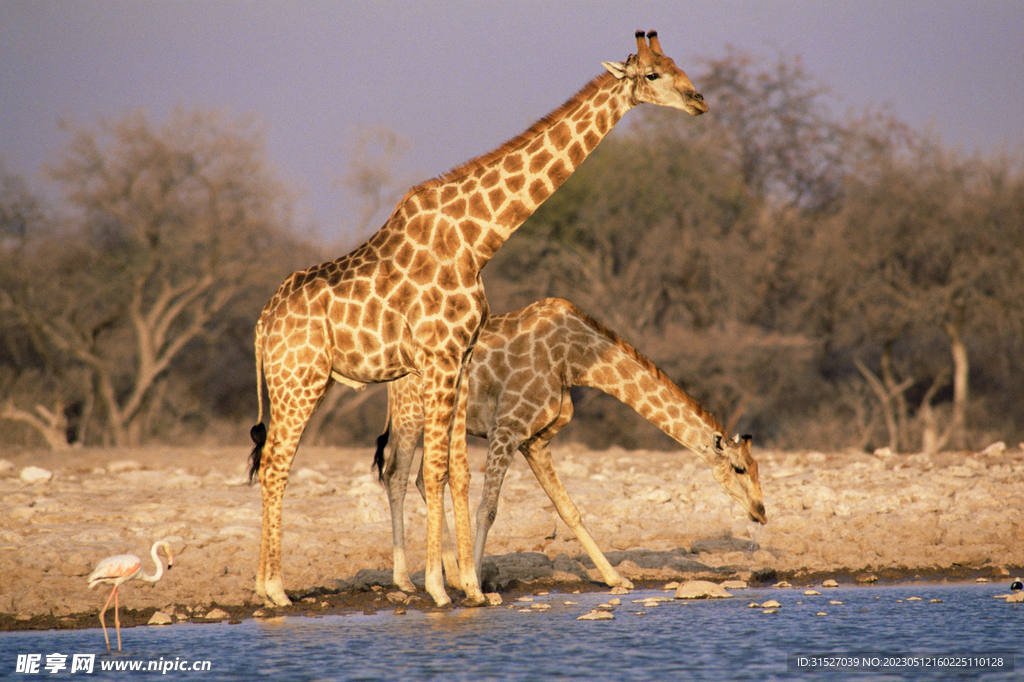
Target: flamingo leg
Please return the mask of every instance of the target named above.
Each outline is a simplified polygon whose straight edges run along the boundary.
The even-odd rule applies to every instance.
[[[120,631],[119,610],[119,606],[117,592],[117,585],[114,589],[115,613],[115,622],[119,653],[122,649]]]
[[[114,596],[117,590],[116,584],[115,586],[105,603],[99,615],[104,634],[105,640],[109,652],[111,650],[109,638],[106,628],[104,616],[111,600]]]

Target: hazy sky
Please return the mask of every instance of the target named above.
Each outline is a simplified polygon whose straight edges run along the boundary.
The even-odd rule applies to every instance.
[[[685,70],[699,57],[721,57],[729,44],[773,61],[779,51],[802,58],[808,71],[839,95],[841,108],[888,104],[902,120],[921,130],[930,126],[948,143],[969,152],[1024,151],[1024,3],[1019,0],[945,0],[604,1],[531,0],[415,2],[181,0],[169,1],[1,0],[0,5],[0,156],[8,171],[22,175],[38,191],[40,164],[55,159],[66,139],[56,123],[64,117],[86,125],[139,108],[159,122],[176,106],[222,109],[232,115],[253,114],[264,124],[270,157],[280,177],[299,193],[299,211],[330,240],[348,241],[355,220],[340,182],[354,135],[362,128],[383,124],[409,144],[397,173],[414,184],[497,146],[564,101],[602,69],[600,61],[619,61],[635,50],[634,29],[658,29],[665,51]]]

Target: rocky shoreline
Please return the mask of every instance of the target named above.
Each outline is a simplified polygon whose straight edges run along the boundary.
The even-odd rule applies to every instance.
[[[175,550],[175,567],[154,585],[133,581],[121,589],[123,625],[146,625],[158,611],[170,622],[237,620],[255,616],[435,608],[426,593],[398,594],[390,584],[391,538],[386,496],[369,471],[370,450],[304,447],[297,456],[285,500],[284,583],[295,604],[286,608],[265,608],[252,591],[259,542],[261,505],[259,488],[246,485],[244,448],[187,448],[39,450],[0,450],[0,605],[0,630],[97,627],[96,614],[110,589],[87,590],[86,577],[101,558],[126,551],[141,556],[150,571],[149,547],[156,539],[168,538]],[[593,536],[620,573],[640,587],[660,588],[670,581],[741,579],[754,584],[811,583],[832,577],[842,583],[908,580],[1003,580],[1024,573],[1024,510],[1015,501],[1024,481],[1024,451],[994,445],[981,452],[929,455],[757,451],[769,524],[755,525],[715,482],[706,466],[689,452],[605,450],[597,453],[571,444],[554,448],[555,466]],[[483,586],[507,600],[539,591],[566,592],[608,590],[522,460],[508,472],[497,520],[489,536]],[[425,555],[425,506],[412,489],[406,507],[410,566],[422,568]],[[479,496],[485,450],[471,447],[472,505]]]

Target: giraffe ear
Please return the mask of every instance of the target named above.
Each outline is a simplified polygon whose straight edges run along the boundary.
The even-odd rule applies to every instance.
[[[626,76],[626,65],[621,62],[602,62],[602,64],[615,78],[620,80]]]

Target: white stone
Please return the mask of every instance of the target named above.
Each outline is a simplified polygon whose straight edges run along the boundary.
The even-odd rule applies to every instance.
[[[579,620],[583,621],[596,620],[610,620],[614,619],[614,614],[610,613],[612,612],[595,610],[576,618]]]
[[[208,620],[222,620],[227,619],[230,617],[228,613],[223,610],[219,608],[215,608],[205,614],[204,618]]]
[[[485,598],[489,606],[498,606],[503,603],[503,599],[499,593],[486,593]]]
[[[147,625],[167,625],[172,623],[172,617],[162,611],[156,611],[148,622]]]
[[[1002,441],[998,441],[991,444],[982,450],[980,454],[986,456],[997,456],[1003,453],[1007,448],[1006,443]]]
[[[771,599],[762,603],[761,606],[763,608],[780,608],[781,604],[777,600]]]
[[[720,585],[709,581],[695,580],[689,580],[680,585],[676,590],[674,597],[678,599],[728,598],[734,596]]]
[[[22,469],[20,473],[20,479],[28,483],[35,483],[49,481],[54,474],[48,470],[34,466],[29,466]]]
[[[822,583],[822,587],[829,588],[836,588],[840,585],[835,580],[831,579],[827,579]]]
[[[739,580],[726,580],[720,585],[726,589],[747,589],[748,585],[747,581]]]
[[[133,460],[117,460],[109,463],[106,468],[109,473],[121,473],[131,471],[138,471],[142,468],[140,462]]]

